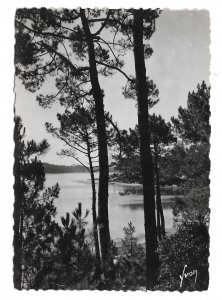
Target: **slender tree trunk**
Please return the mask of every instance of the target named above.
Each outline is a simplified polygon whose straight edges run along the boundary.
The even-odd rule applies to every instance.
[[[157,227],[157,233],[159,241],[163,240],[162,239],[161,225],[160,208],[160,203],[159,199],[160,195],[159,182],[157,164],[157,160],[156,153],[154,150],[154,164],[156,184],[156,209]],[[154,144],[154,148],[155,150],[155,146]]]
[[[108,179],[109,173],[108,160],[108,156],[105,121],[104,112],[103,96],[101,88],[99,83],[96,63],[95,56],[95,52],[93,40],[86,17],[84,9],[80,9],[80,14],[84,31],[86,36],[86,42],[88,46],[88,50],[90,70],[90,78],[92,87],[92,91],[95,102],[96,120],[97,124],[98,138],[99,164],[99,180],[98,203],[98,218],[100,237],[100,241],[102,258],[103,262],[108,261],[108,256],[110,245],[110,233],[109,229],[108,206]]]
[[[17,161],[16,153],[15,152],[15,157],[14,174],[15,178],[14,191],[15,198],[14,207],[14,238],[13,242],[14,248],[14,256],[13,260],[14,264],[14,277],[13,275],[14,283],[14,287],[19,290],[23,289],[22,288],[22,249],[21,228],[21,223],[22,201],[21,184],[19,176],[19,164]]]
[[[159,215],[161,226],[160,225],[161,233],[161,237],[164,237],[165,235],[165,220],[163,212],[161,197],[160,185],[159,176],[158,159],[158,153],[157,146],[154,142],[154,147],[155,165],[156,183],[156,191],[157,209],[157,214]]]
[[[92,208],[93,226],[93,231],[95,247],[96,259],[96,271],[99,272],[101,260],[100,259],[100,252],[98,234],[97,221],[96,202],[96,191],[95,182],[94,171],[91,156],[90,151],[90,147],[89,142],[87,142],[87,146],[88,156],[90,171],[91,180],[92,194]]]
[[[146,78],[146,74],[143,39],[143,9],[138,10],[134,10],[133,38],[134,40],[134,50],[135,66],[137,90],[138,114],[138,125],[140,137],[140,152],[142,172],[143,189],[144,207],[145,231],[146,255],[146,285],[147,289],[151,289],[156,283],[158,271],[158,256],[156,252],[158,243],[157,240],[157,234],[155,212],[154,178],[150,144],[149,116],[148,113],[148,100]]]
[[[21,220],[20,215],[20,210],[16,204],[14,206],[14,243],[13,241],[14,247],[14,260],[13,258],[14,264],[14,287],[19,290],[23,289],[22,288],[22,244],[20,232],[20,224]]]
[[[161,223],[160,214],[158,206],[157,195],[156,196],[156,209],[157,225],[157,232],[158,238],[161,242],[162,239],[161,230]]]

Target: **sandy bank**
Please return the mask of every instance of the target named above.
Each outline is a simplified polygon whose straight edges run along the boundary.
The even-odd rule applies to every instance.
[[[121,186],[134,187],[142,187],[142,184],[136,183],[128,183],[116,181],[109,181],[109,184],[116,184]]]

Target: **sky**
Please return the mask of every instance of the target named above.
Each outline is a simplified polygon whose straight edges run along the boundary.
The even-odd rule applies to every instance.
[[[154,81],[158,88],[160,101],[150,112],[162,115],[168,122],[172,116],[176,116],[179,106],[186,106],[188,92],[196,89],[197,84],[205,80],[208,85],[210,73],[209,69],[210,63],[210,20],[208,11],[204,10],[164,10],[156,22],[156,30],[150,41],[151,46],[154,52],[150,59],[146,63],[147,76]],[[46,132],[44,125],[46,121],[50,122],[54,125],[58,125],[56,114],[63,111],[59,104],[55,104],[49,109],[44,109],[39,106],[35,99],[36,95],[25,90],[21,82],[17,78],[15,81],[16,103],[16,113],[22,117],[23,123],[26,128],[26,135],[27,139],[33,139],[40,142],[44,137],[50,143],[50,150],[40,159],[49,163],[70,165],[76,162],[69,158],[62,158],[56,154],[65,144]],[[117,73],[113,76],[108,78],[100,77],[100,83],[105,92],[104,105],[105,103],[105,109],[111,113],[114,121],[118,123],[120,129],[134,127],[137,122],[137,109],[135,100],[125,99],[122,94],[122,87],[126,84],[126,80],[122,75]],[[126,59],[126,65],[124,70],[129,74],[134,74],[134,63],[132,54],[127,54]],[[43,89],[49,91],[54,88],[47,81]]]

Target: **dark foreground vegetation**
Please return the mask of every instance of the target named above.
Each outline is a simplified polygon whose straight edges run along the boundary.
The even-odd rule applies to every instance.
[[[110,265],[106,266],[106,278],[103,270],[99,267],[96,257],[93,230],[89,231],[85,230],[89,212],[82,212],[81,205],[73,211],[72,216],[68,213],[62,220],[62,226],[55,222],[54,218],[56,210],[52,200],[59,195],[59,186],[44,189],[44,182],[45,178],[43,164],[35,157],[35,153],[46,151],[49,144],[45,141],[38,145],[33,141],[24,142],[23,138],[24,130],[20,119],[18,116],[15,120],[15,187],[16,206],[15,215],[15,255],[14,259],[15,265],[15,283],[21,275],[21,288],[30,289],[118,289],[128,290],[145,289],[145,252],[144,245],[139,245],[134,235],[135,229],[131,222],[123,231],[123,239],[118,248],[112,243],[109,254],[111,259]],[[199,138],[198,144],[190,146],[195,148],[195,152],[191,152],[189,147],[185,148],[185,144],[175,144],[173,148],[166,150],[170,160],[166,163],[167,155],[164,156],[164,165],[171,169],[172,156],[178,148],[183,150],[183,160],[174,156],[183,175],[189,172],[190,176],[177,187],[176,193],[181,196],[176,196],[173,210],[176,229],[175,233],[160,239],[158,250],[160,263],[158,278],[153,290],[207,290],[209,279],[208,271],[209,237],[208,231],[209,223],[209,177],[208,143],[204,141],[206,137],[205,123],[201,120],[197,120],[199,126],[201,121],[203,127],[201,128],[203,136]],[[188,266],[185,273],[197,270],[197,278],[195,283],[195,275],[188,279],[184,278],[180,287],[184,265]],[[199,92],[208,91],[204,84],[199,87]],[[192,164],[192,171],[188,162]],[[196,175],[196,168],[200,169]],[[197,114],[201,117],[201,111]],[[198,92],[194,94],[198,96]]]
[[[179,107],[177,118],[173,117],[167,124],[161,116],[150,114],[150,110],[159,100],[159,91],[151,79],[146,76],[145,60],[151,56],[153,51],[148,42],[155,30],[155,21],[160,15],[160,10],[88,10],[83,9],[65,10],[36,9],[17,9],[16,16],[16,35],[15,58],[16,74],[22,81],[27,91],[36,92],[50,77],[58,90],[56,94],[38,95],[37,100],[42,107],[50,107],[54,101],[58,101],[65,109],[64,113],[57,115],[59,123],[58,128],[47,122],[46,129],[54,136],[64,141],[67,147],[61,150],[60,155],[70,156],[84,167],[90,174],[92,190],[92,210],[93,226],[90,231],[85,230],[90,211],[83,212],[81,202],[72,212],[61,218],[61,225],[55,222],[56,207],[53,200],[59,196],[59,186],[44,188],[45,176],[44,167],[38,156],[48,150],[49,145],[45,140],[38,144],[34,141],[25,141],[25,131],[20,117],[15,116],[15,156],[14,173],[15,177],[14,234],[14,284],[16,289],[47,289],[150,290],[207,290],[209,281],[208,268],[209,244],[209,178],[210,164],[209,160],[210,114],[209,106],[210,90],[204,81],[198,85],[196,90],[189,93],[186,108]],[[110,236],[108,202],[108,187],[109,173],[108,150],[113,154],[114,179],[141,183],[144,207],[145,231],[145,245],[139,245],[134,235],[136,230],[131,222],[123,229],[121,245],[116,246]],[[120,130],[110,114],[104,110],[104,92],[100,85],[100,77],[114,75],[114,71],[119,72],[126,78],[126,85],[123,91],[124,97],[136,99],[138,111],[138,124],[134,129]],[[173,208],[174,220],[176,232],[171,235],[166,235],[161,195],[164,185],[177,186],[177,193]],[[125,62],[121,59],[129,50],[133,53],[135,68],[135,76],[128,75],[122,70]],[[99,171],[98,198],[96,193],[94,171]],[[79,152],[87,158],[87,164],[79,159]],[[112,42],[105,40],[105,32],[112,36]]]

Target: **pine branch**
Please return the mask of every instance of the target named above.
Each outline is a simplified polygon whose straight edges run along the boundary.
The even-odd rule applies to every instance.
[[[96,42],[99,44],[101,40],[105,45],[107,45],[110,50],[112,53],[117,63],[119,62],[119,61],[114,52],[110,46],[105,40],[100,37],[99,41]]]
[[[52,13],[54,17],[58,18],[60,21],[65,22],[72,22],[76,20],[80,17],[79,14],[76,16],[72,18],[64,18],[63,16],[63,18],[57,15]]]
[[[77,141],[74,141],[74,142],[77,146],[83,150],[85,150],[86,152],[87,149],[79,144]],[[72,140],[70,138],[66,137],[66,138],[71,144]],[[65,132],[65,131],[64,130],[64,132]]]
[[[89,167],[88,167],[77,158],[74,154],[72,156],[71,152],[69,155],[68,151],[66,154],[64,150],[64,153],[60,152],[62,153],[57,153],[57,155],[62,156],[66,156],[71,157],[75,159],[77,161],[84,167],[88,170],[89,173],[90,171]]]
[[[88,155],[88,153],[81,150],[74,146],[68,141],[60,135],[55,131],[53,129],[52,133],[56,135],[57,137],[63,141],[69,146],[74,149],[84,154],[84,155]]]
[[[106,115],[105,114],[105,119],[111,124],[116,131],[118,135],[120,149],[119,158],[120,160],[122,156],[122,148],[121,139],[121,135],[119,130],[117,126],[111,119],[112,118],[110,118]]]
[[[132,81],[132,80],[127,74],[117,67],[110,65],[104,63],[96,60],[96,63],[104,66],[108,68],[114,69],[118,71],[126,77],[128,81]]]
[[[43,45],[45,49],[52,53],[58,54],[56,55],[61,58],[67,65],[67,67],[68,65],[73,72],[74,70],[74,73],[85,71],[91,69],[87,66],[88,67],[80,67],[78,68],[74,66],[70,60],[65,57],[65,56],[54,49],[54,48],[47,44],[43,42],[41,42],[41,45]]]
[[[23,23],[16,20],[15,19],[15,24],[16,22],[19,27],[22,27],[26,29],[31,32],[36,33],[34,34],[45,36],[45,37],[49,36],[53,37],[57,39],[59,38],[66,39],[70,41],[72,41],[72,39],[70,37],[62,35],[63,34],[56,34],[53,32],[47,32],[37,31],[29,27]]]
[[[93,34],[92,35],[92,36],[96,36],[100,34],[104,28],[106,26],[109,19],[109,17],[111,13],[110,9],[109,11],[108,9],[107,17],[106,17],[104,22],[100,28],[101,29],[97,30],[97,32]]]

